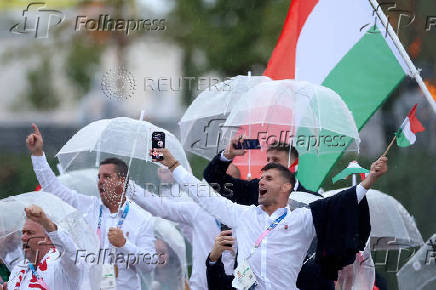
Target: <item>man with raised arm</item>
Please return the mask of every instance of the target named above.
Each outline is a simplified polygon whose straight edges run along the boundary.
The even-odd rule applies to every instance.
[[[358,185],[343,191],[332,197],[322,199],[310,204],[310,208],[300,208],[290,211],[288,204],[288,200],[295,183],[295,177],[287,168],[277,163],[269,163],[263,168],[258,190],[258,200],[259,206],[246,206],[237,204],[217,194],[210,194],[211,189],[185,170],[167,149],[155,149],[163,155],[164,159],[160,162],[171,170],[176,181],[188,191],[195,202],[213,215],[223,223],[231,227],[238,243],[238,274],[234,281],[234,286],[250,288],[256,282],[258,289],[296,289],[296,280],[307,251],[314,237],[318,236],[317,259],[321,266],[321,270],[331,279],[336,280],[338,270],[354,261],[356,252],[365,245],[359,244],[359,216],[357,208],[359,203],[377,179],[387,172],[387,158],[383,156],[372,164],[367,178]]]
[[[170,193],[166,192],[159,196],[145,190],[140,187],[135,185],[134,195],[128,196],[140,206],[152,214],[159,217],[178,223],[181,228],[186,230],[182,232],[192,245],[192,274],[189,280],[189,285],[192,290],[208,290],[206,275],[206,268],[205,261],[209,253],[213,246],[215,237],[221,230],[221,225],[214,217],[189,198],[186,197],[182,198],[179,185],[175,184]],[[225,268],[227,274],[233,273],[234,259],[230,252],[224,252],[222,260],[224,264],[223,272]],[[164,168],[160,168],[160,177],[166,169],[168,176],[164,179],[160,180],[164,182],[173,182],[172,176],[168,169]],[[180,199],[183,201],[176,201]]]
[[[103,264],[104,279],[103,284],[114,284],[113,277],[115,277],[117,289],[141,289],[139,272],[152,272],[157,262],[152,259],[157,257],[154,244],[154,232],[151,214],[147,213],[134,203],[126,199],[124,192],[128,170],[127,166],[122,160],[115,158],[108,158],[100,163],[98,175],[98,187],[100,194],[100,198],[84,195],[71,190],[65,186],[58,180],[48,164],[43,151],[43,138],[36,124],[32,124],[34,132],[27,137],[26,142],[28,148],[32,155],[32,164],[37,178],[44,191],[52,193],[83,213],[88,223],[95,231],[100,240],[101,253],[105,253],[103,259],[98,261]],[[89,253],[81,253],[77,259],[86,261],[85,257]],[[120,202],[122,206],[118,210]]]
[[[76,246],[67,233],[51,221],[40,207],[33,205],[25,209],[26,219],[23,227],[21,240],[23,244],[25,259],[21,261],[17,261],[14,265],[9,278],[9,282],[0,287],[0,289],[28,289],[33,288],[45,290],[54,289],[77,289],[82,276],[81,270],[79,265],[75,263]]]

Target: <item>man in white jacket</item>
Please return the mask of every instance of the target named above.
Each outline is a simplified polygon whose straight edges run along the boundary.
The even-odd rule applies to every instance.
[[[25,257],[25,259],[14,263],[7,285],[0,286],[0,290],[5,289],[11,290],[36,288],[44,290],[55,289],[62,289],[71,290],[76,289],[82,276],[81,269],[79,265],[75,263],[76,246],[67,233],[51,221],[40,207],[33,205],[25,209],[26,215],[26,220],[22,229],[22,240]]]
[[[65,186],[58,180],[48,164],[43,151],[43,138],[36,124],[32,124],[34,132],[27,137],[26,144],[32,155],[33,168],[37,178],[44,191],[52,193],[83,213],[87,222],[95,231],[100,240],[100,253],[87,253],[82,251],[77,253],[78,263],[87,262],[87,254],[97,257],[97,262],[103,264],[106,279],[116,278],[116,289],[140,290],[140,272],[151,272],[157,264],[157,256],[154,244],[154,232],[151,214],[146,212],[125,197],[121,200],[124,191],[128,168],[124,162],[116,158],[107,159],[101,163],[98,175],[98,187],[101,198],[81,194],[71,190]],[[105,284],[114,284],[112,280]],[[118,211],[120,201],[122,205]]]
[[[175,180],[188,191],[193,200],[203,208],[222,222],[231,227],[238,243],[238,265],[233,286],[239,289],[251,289],[255,284],[257,289],[297,289],[296,280],[311,242],[315,236],[323,233],[317,231],[325,228],[315,228],[315,214],[321,212],[315,208],[300,208],[290,211],[288,204],[289,196],[295,184],[295,178],[286,167],[277,163],[269,163],[263,169],[259,185],[258,206],[246,206],[237,204],[213,192],[207,184],[201,182],[190,173],[183,168],[167,149],[154,149],[163,155],[162,164],[170,169]],[[343,191],[336,197],[332,197],[318,201],[315,207],[319,205],[331,205],[339,200],[345,200],[357,205],[363,199],[367,191],[376,181],[380,177],[387,172],[387,158],[383,156],[372,164],[368,177],[357,186]],[[328,206],[321,209],[323,217],[330,215]]]

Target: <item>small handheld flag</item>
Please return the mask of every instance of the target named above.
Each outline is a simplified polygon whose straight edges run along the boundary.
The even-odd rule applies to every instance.
[[[399,130],[395,133],[398,146],[402,147],[406,147],[414,144],[416,140],[416,133],[424,131],[425,129],[415,115],[417,106],[416,103],[403,122]]]

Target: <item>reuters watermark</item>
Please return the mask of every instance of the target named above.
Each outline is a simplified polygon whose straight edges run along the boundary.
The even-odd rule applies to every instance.
[[[151,77],[144,77],[144,91],[166,91],[177,92],[182,91],[185,89],[200,91],[208,90],[213,91],[231,91],[232,89],[231,83],[228,80],[231,78],[208,77],[177,76],[173,77],[159,77],[155,78]]]

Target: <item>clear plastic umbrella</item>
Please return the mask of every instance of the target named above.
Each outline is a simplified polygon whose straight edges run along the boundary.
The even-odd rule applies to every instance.
[[[425,289],[436,289],[436,234],[433,235],[400,270],[397,274],[399,289],[404,290],[414,289],[418,290]]]
[[[267,147],[277,141],[293,145],[300,154],[312,154],[316,157],[320,154],[346,151],[358,151],[360,141],[358,131],[351,112],[338,94],[328,88],[302,81],[288,80],[278,80],[280,81],[263,82],[254,87],[244,94],[233,108],[224,125],[223,138],[225,145],[236,134],[241,134],[251,139],[259,139],[262,150],[250,150],[242,157],[235,158],[234,164],[240,166],[248,166],[249,173],[254,172],[253,176],[257,177],[259,173],[259,166],[265,164]]]
[[[10,270],[12,270],[13,265],[24,259],[24,255],[22,251],[21,232],[25,219],[24,208],[34,204],[42,208],[49,218],[59,226],[68,232],[78,249],[83,249],[90,253],[97,253],[99,248],[99,242],[97,237],[78,210],[67,204],[57,197],[47,192],[38,191],[34,192],[25,193],[0,200],[0,257],[5,263]],[[78,283],[87,289],[99,289],[100,284],[101,270],[99,265],[91,265],[83,264],[84,272],[88,274]]]
[[[168,248],[169,256],[169,266],[163,267],[158,267],[153,274],[140,274],[143,281],[142,286],[143,289],[152,289],[152,284],[157,289],[161,289],[156,287],[163,284],[167,285],[178,286],[172,289],[183,289],[187,280],[186,246],[185,241],[179,230],[175,227],[175,223],[157,217],[153,217],[156,238],[163,241],[166,245],[158,244],[163,248]],[[71,189],[75,190],[80,193],[92,196],[99,196],[98,189],[96,183],[96,177],[99,171],[94,168],[77,170],[59,175],[58,178],[62,183]],[[129,190],[134,190],[135,184],[129,183]],[[172,273],[168,270],[171,269]],[[167,277],[163,279],[166,275]]]
[[[176,137],[166,130],[158,127],[149,122],[137,120],[125,117],[119,117],[112,119],[105,119],[93,122],[78,131],[61,149],[57,154],[61,166],[66,172],[79,169],[94,168],[98,167],[100,161],[108,157],[117,157],[125,161],[129,166],[129,177],[139,184],[144,185],[145,182],[151,182],[156,181],[157,177],[157,168],[162,165],[158,163],[153,163],[149,154],[151,147],[151,136],[154,131],[165,132],[165,147],[169,149],[180,163],[189,170],[191,169],[182,146]]]
[[[181,139],[184,149],[195,154],[210,160],[222,149],[228,144],[220,142],[221,127],[234,106],[244,93],[253,87],[263,82],[271,81],[270,78],[263,76],[245,76],[239,75],[215,85],[203,91],[192,103],[187,109],[179,123],[181,134]]]
[[[154,222],[156,241],[156,249],[161,258],[155,269],[151,275],[143,275],[143,285],[142,289],[162,290],[167,289],[181,290],[185,289],[186,283],[188,279],[187,275],[186,254],[186,246],[185,241],[179,231],[175,228],[175,224],[167,220],[155,217]]]
[[[401,203],[391,196],[380,191],[371,189],[366,194],[370,210],[371,230],[371,250],[383,250],[398,249],[421,246],[424,242],[413,218],[402,205]],[[333,195],[344,189],[337,189],[339,190],[326,191],[323,195],[326,197]]]

